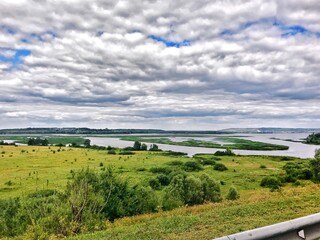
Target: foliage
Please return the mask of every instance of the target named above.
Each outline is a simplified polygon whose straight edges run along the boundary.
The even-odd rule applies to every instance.
[[[285,179],[286,182],[294,182],[298,179],[303,180],[308,180],[312,179],[313,175],[312,171],[308,162],[304,161],[306,162],[290,162],[285,164],[283,168],[286,172]]]
[[[170,179],[168,175],[162,174],[161,174],[157,176],[157,178],[159,182],[162,186],[168,186],[170,182],[171,179]]]
[[[272,190],[276,190],[280,189],[281,185],[282,186],[281,182],[278,178],[271,176],[267,176],[269,177],[264,177],[261,181],[260,186],[270,188]]]
[[[199,162],[203,165],[210,165],[214,166],[216,163],[217,162],[213,159],[208,159],[204,158],[206,159],[198,159]]]
[[[135,141],[133,147],[134,150],[137,151],[141,149],[141,143],[139,141]]]
[[[221,171],[225,171],[229,169],[224,165],[225,164],[220,163],[216,163],[213,168],[214,170]]]
[[[199,204],[206,202],[217,202],[221,200],[221,195],[220,188],[219,184],[212,179],[207,175],[201,175],[200,179],[193,176],[187,176],[180,174],[173,177],[167,189],[164,197],[163,208],[166,210],[172,209],[186,204],[190,205]]]
[[[159,145],[153,144],[151,144],[149,150],[150,151],[159,151],[160,150],[158,146]]]
[[[305,139],[305,143],[310,144],[320,145],[320,133],[313,133],[311,134]]]
[[[225,151],[217,151],[213,154],[216,156],[234,156],[235,155],[232,151],[232,149],[231,151],[228,147]]]
[[[30,146],[47,146],[49,143],[48,139],[44,138],[46,139],[42,139],[38,137],[36,138],[29,138],[28,142],[26,143]]]
[[[227,200],[236,200],[240,198],[240,196],[237,190],[233,185],[232,187],[230,187],[229,191],[226,197]]]
[[[183,166],[183,169],[186,171],[198,171],[203,170],[203,167],[198,162],[192,161],[187,161],[189,162],[185,162]]]
[[[173,160],[175,161],[171,161],[167,163],[168,165],[173,166],[179,166],[183,165],[183,162],[178,160]]]
[[[149,185],[152,189],[156,190],[160,190],[161,188],[161,184],[158,178],[152,178],[150,179],[149,180]]]
[[[142,142],[140,150],[145,151],[147,150],[147,146],[144,142],[143,144]]]
[[[150,172],[154,173],[158,173],[169,174],[172,170],[171,168],[167,167],[152,167],[151,169],[150,167]]]
[[[167,156],[185,156],[188,154],[183,152],[179,152],[168,150],[170,151],[164,151],[162,154],[162,155]]]

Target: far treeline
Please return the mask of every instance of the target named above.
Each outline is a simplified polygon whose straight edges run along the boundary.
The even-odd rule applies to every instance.
[[[19,129],[0,129],[0,134],[163,134],[167,133],[174,134],[221,134],[227,132],[221,131],[168,131],[156,129],[107,129],[109,128],[102,129],[80,128],[21,128]]]
[[[320,145],[320,133],[315,133],[311,134],[306,138],[305,143],[309,144],[313,144]]]

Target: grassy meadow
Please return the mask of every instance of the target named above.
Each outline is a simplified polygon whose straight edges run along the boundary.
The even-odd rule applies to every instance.
[[[56,147],[49,146],[0,146],[0,198],[15,197],[41,189],[48,188],[62,190],[72,176],[72,171],[76,171],[87,167],[98,170],[104,167],[112,167],[115,173],[120,175],[122,179],[127,179],[132,184],[146,181],[155,174],[147,170],[153,167],[168,167],[168,163],[176,160],[184,162],[192,160],[191,158],[180,156],[169,156],[165,155],[160,152],[138,151],[133,155],[127,155],[109,154],[104,150],[97,150],[82,148]],[[232,184],[240,190],[250,190],[258,188],[261,180],[265,176],[279,173],[285,162],[281,161],[281,157],[245,156],[222,156],[218,162],[225,164],[229,170],[221,172],[213,170],[212,166],[208,165],[201,171],[191,173],[194,175],[198,175],[204,172],[207,173],[215,179],[223,182],[222,191],[226,191]],[[211,155],[198,155],[198,157],[211,158]],[[260,168],[262,164],[267,168]]]
[[[182,156],[171,156],[162,152],[138,151],[131,155],[120,155],[120,150],[115,150],[116,154],[110,154],[105,150],[97,150],[85,148],[80,148],[45,146],[0,146],[0,199],[6,199],[16,197],[22,197],[37,190],[48,189],[64,190],[68,181],[72,180],[73,172],[88,167],[98,172],[110,166],[115,174],[121,178],[128,181],[130,185],[140,184],[148,185],[150,179],[156,175],[151,169],[156,168],[173,168],[173,162],[203,162],[214,159],[216,163],[222,163],[229,169],[225,171],[214,170],[212,165],[202,165],[202,170],[186,172],[190,175],[199,176],[204,172],[216,180],[220,181],[222,197],[226,196],[230,187],[235,186],[239,192],[240,199],[233,201],[224,200],[220,202],[188,207],[182,207],[174,210],[122,218],[117,220],[113,223],[106,221],[107,230],[103,231],[71,237],[70,239],[209,239],[298,217],[318,212],[320,201],[319,186],[308,180],[304,181],[298,186],[288,183],[278,191],[272,192],[268,189],[260,187],[260,182],[264,176],[276,176],[284,174],[283,166],[289,162],[308,161],[294,158],[263,156],[214,156],[210,154],[198,154],[193,158]],[[158,195],[163,195],[163,188],[156,191]]]
[[[190,139],[182,141],[174,141],[169,138],[165,137],[157,137],[155,136],[151,137],[145,136],[147,137],[141,136],[119,136],[122,140],[133,141],[139,141],[143,142],[163,144],[183,146],[199,147],[212,148],[230,149],[251,150],[265,150],[269,151],[274,150],[287,150],[288,146],[267,143],[238,138],[232,137],[219,137],[218,139],[227,143],[223,144],[217,143],[210,141],[200,140],[194,139]]]

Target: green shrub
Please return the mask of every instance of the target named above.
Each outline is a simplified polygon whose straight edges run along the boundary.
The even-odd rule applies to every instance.
[[[137,168],[137,171],[143,172],[141,171],[146,171],[146,168],[142,167],[138,167],[140,168]]]
[[[157,176],[157,178],[162,186],[168,186],[170,182],[170,178],[169,176],[164,174],[161,174]]]
[[[224,150],[226,151],[217,151],[213,154],[216,156],[233,156],[236,154],[234,153],[229,149]]]
[[[174,161],[168,162],[167,164],[171,166],[179,166],[183,165],[183,162],[181,161],[176,160]]]
[[[112,149],[110,149],[110,151],[109,149],[107,153],[111,155],[115,155],[116,153],[116,151]]]
[[[156,190],[160,190],[161,188],[161,184],[158,178],[152,178],[150,179],[149,180],[149,185],[152,189]]]
[[[187,161],[189,162],[185,162],[183,166],[183,169],[186,171],[198,171],[203,170],[203,167],[197,162],[191,161]]]
[[[236,188],[232,186],[229,190],[229,191],[226,197],[227,200],[236,200],[240,198],[240,196]]]
[[[172,170],[171,168],[167,167],[152,167],[151,169],[150,167],[150,172],[155,173],[157,173],[170,174],[170,173]]]
[[[275,177],[271,176],[267,176],[269,177],[264,177],[261,181],[260,186],[270,188],[272,190],[276,190],[280,189],[281,185],[282,185],[279,179]]]
[[[185,195],[184,199],[186,204],[191,205],[199,204],[203,203],[204,199],[204,193],[201,180],[193,176],[189,176],[185,179],[184,183],[185,189]]]
[[[157,196],[153,190],[149,187],[144,187],[140,185],[136,185],[131,189],[129,193],[127,207],[127,211],[128,215],[134,215],[148,213],[157,211],[158,205],[159,205]]]
[[[121,150],[119,153],[119,155],[134,155],[135,153],[131,151],[125,150]]]
[[[225,171],[229,169],[224,165],[225,164],[220,163],[216,163],[213,168],[214,170],[221,171]]]
[[[204,165],[210,165],[214,166],[216,163],[216,161],[212,159],[202,159],[198,161],[200,162],[200,163]]]
[[[207,202],[218,202],[222,200],[221,196],[220,183],[214,180],[206,174],[202,174],[200,177],[201,181],[202,181],[202,185],[204,196],[204,201]]]
[[[169,156],[185,156],[188,154],[183,152],[179,152],[168,150],[170,151],[166,151],[162,153],[162,155]]]

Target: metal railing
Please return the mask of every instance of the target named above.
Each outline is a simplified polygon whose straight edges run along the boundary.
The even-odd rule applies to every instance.
[[[246,231],[235,234],[214,239],[215,240],[299,240],[303,239],[308,240],[313,240],[320,239],[320,213],[307,216],[284,222],[264,227]]]

